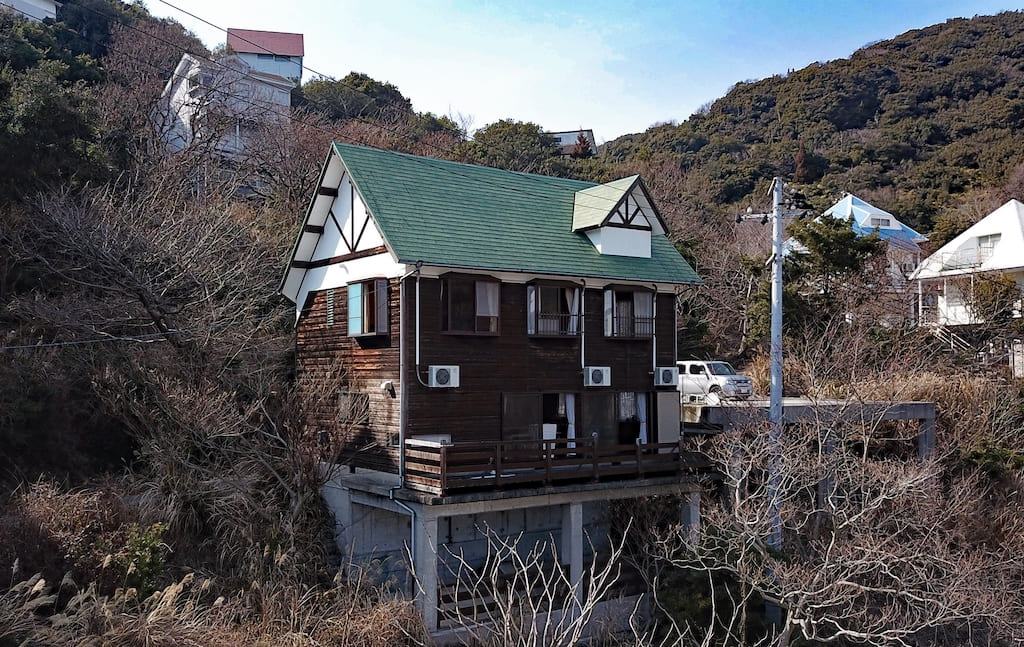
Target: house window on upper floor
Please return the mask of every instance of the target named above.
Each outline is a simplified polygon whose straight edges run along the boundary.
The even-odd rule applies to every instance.
[[[574,336],[579,334],[580,326],[580,288],[573,286],[537,285],[527,285],[527,333],[531,335],[552,336]]]
[[[604,335],[610,337],[645,338],[653,337],[654,332],[654,318],[653,311],[654,293],[649,291],[625,289],[605,289],[604,294]]]
[[[445,277],[442,289],[442,329],[447,332],[475,334],[498,334],[500,284],[492,279],[478,279],[463,277]]]
[[[348,286],[348,336],[382,335],[388,333],[388,292],[386,279],[372,279],[364,282],[353,283]]]
[[[891,226],[891,220],[888,218],[874,217],[870,217],[870,227],[887,227]]]
[[[992,257],[995,248],[1001,238],[1001,233],[989,234],[991,235],[980,236],[977,238],[978,252],[978,262],[984,262],[988,260]]]

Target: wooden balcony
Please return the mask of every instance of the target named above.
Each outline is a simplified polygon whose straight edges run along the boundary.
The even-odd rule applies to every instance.
[[[683,450],[681,443],[652,443],[628,445],[599,444],[597,438],[568,440],[564,439],[521,442],[475,442],[407,444],[405,455],[405,487],[442,496],[464,492],[511,489],[522,487],[544,487],[683,474],[696,474],[710,469],[711,463],[703,454]]]

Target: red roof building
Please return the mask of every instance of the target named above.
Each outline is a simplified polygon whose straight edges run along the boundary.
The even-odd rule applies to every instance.
[[[227,46],[236,53],[272,54],[282,56],[296,56],[300,57],[304,55],[304,45],[303,34],[230,28],[227,31]]]

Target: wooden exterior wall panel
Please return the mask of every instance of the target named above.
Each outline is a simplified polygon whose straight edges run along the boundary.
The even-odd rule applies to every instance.
[[[453,440],[501,440],[502,394],[543,393],[580,393],[604,389],[584,387],[580,353],[581,343],[586,345],[585,361],[587,365],[612,367],[612,385],[607,391],[653,392],[652,339],[604,338],[603,289],[586,289],[584,299],[584,335],[552,338],[527,335],[527,290],[525,285],[503,283],[500,288],[499,335],[466,335],[445,333],[442,329],[442,279],[420,279],[420,307],[419,330],[420,360],[418,380],[415,363],[416,325],[415,301],[416,279],[408,280],[405,322],[407,351],[406,378],[408,387],[407,434],[450,434]],[[666,293],[657,298],[658,365],[674,365],[675,296]],[[426,387],[430,365],[459,365],[461,385],[456,389]]]
[[[365,393],[368,399],[369,425],[350,425],[340,408],[340,394],[318,399],[313,393],[305,393],[305,424],[308,433],[328,432],[342,462],[383,471],[398,472],[398,448],[391,443],[400,433],[400,415],[399,292],[397,279],[389,282],[389,328],[387,336],[350,337],[347,332],[347,288],[334,289],[334,325],[328,325],[327,290],[312,293],[298,321],[296,333],[297,340],[296,363],[301,389],[305,379],[326,379],[339,370],[344,372],[342,391]],[[381,382],[392,381],[397,395],[394,399],[380,388]]]

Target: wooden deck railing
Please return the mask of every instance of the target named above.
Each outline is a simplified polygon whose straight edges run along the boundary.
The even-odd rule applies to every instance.
[[[564,439],[521,442],[460,442],[453,444],[425,445],[407,445],[405,452],[405,486],[443,496],[459,492],[502,489],[511,487],[550,486],[611,480],[634,479],[699,471],[710,467],[710,462],[700,453],[684,451],[680,443],[652,443],[629,445],[601,445],[596,438],[568,440]]]

